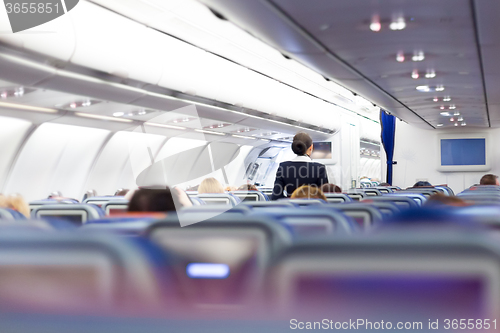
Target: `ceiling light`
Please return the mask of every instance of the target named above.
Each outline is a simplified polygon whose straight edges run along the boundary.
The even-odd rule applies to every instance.
[[[458,123],[455,123],[454,126],[458,126]]]
[[[453,122],[454,120],[454,118],[450,118],[450,121]]]
[[[55,113],[59,111],[55,109],[53,109],[26,105],[16,104],[10,103],[0,102],[0,107],[9,108],[21,109],[29,111],[45,112],[50,113]]]
[[[0,96],[1,96],[2,99],[4,99],[8,97],[8,96],[7,92],[2,92]]]
[[[399,53],[398,51],[396,58],[397,62],[400,62],[401,63],[405,61],[405,57],[403,52],[401,50]]]
[[[452,110],[456,109],[456,106],[455,105],[451,105],[450,104],[449,109]]]
[[[222,133],[213,131],[208,131],[199,129],[195,129],[195,131],[202,133],[211,134],[220,135],[224,136],[226,134]]]
[[[438,124],[435,126],[440,127],[444,126],[442,125],[444,124]]]
[[[425,74],[425,78],[435,78],[436,76],[435,72],[433,71],[429,71],[431,72],[428,72]]]
[[[411,75],[412,78],[414,79],[418,79],[419,77],[419,75],[418,70],[413,70],[412,74]]]
[[[451,97],[447,96],[448,97],[444,97],[443,100],[444,102],[448,102],[451,101]]]
[[[441,112],[440,115],[445,116],[450,116],[450,113],[448,112]]]
[[[147,112],[143,109],[139,111],[138,114],[139,115],[145,115]]]
[[[73,102],[74,103],[72,103],[69,105],[71,109],[72,107],[73,109],[77,107],[77,104]]]
[[[457,117],[457,121],[461,121],[459,122],[463,121],[463,117],[459,117],[458,119]]]
[[[248,139],[254,140],[257,138],[244,136],[236,135],[232,135],[232,136],[237,138]]]
[[[441,86],[437,86],[435,90],[438,91],[444,91],[445,90],[444,86],[440,85]]]
[[[381,26],[379,17],[378,15],[374,15],[372,18],[372,21],[370,25],[370,30],[374,31],[375,32],[379,32],[381,30]]]
[[[16,90],[14,93],[15,96],[18,97],[23,95],[24,93],[24,87],[21,87],[17,89]]]
[[[417,86],[416,89],[421,92],[429,92],[430,90],[429,86],[425,85],[426,86]]]
[[[460,114],[460,112],[456,111],[455,113],[454,111],[454,116],[459,116]]]
[[[467,123],[463,122],[462,121],[461,126],[466,126],[466,124]]]
[[[185,127],[169,125],[156,123],[145,122],[144,125],[152,126],[157,127],[173,129],[183,130],[187,129]]]
[[[260,140],[268,143],[272,141],[270,140],[264,139],[260,139]]]
[[[434,98],[433,100],[434,102],[438,102],[440,100],[438,98]]]
[[[88,100],[82,103],[83,108],[84,107],[87,107],[91,105],[91,101],[89,100]]]
[[[123,122],[127,122],[129,123],[133,121],[129,119],[118,118],[115,118],[107,116],[98,115],[94,114],[84,113],[76,112],[75,115],[82,117],[98,119],[102,120],[106,120]]]
[[[441,106],[440,109],[443,110],[446,108],[443,106]]]
[[[394,31],[402,30],[406,28],[406,24],[404,18],[401,17],[390,23],[389,28]]]
[[[413,61],[417,62],[422,61],[425,59],[425,56],[423,51],[417,51],[419,52],[415,52],[412,58],[412,62]]]
[[[116,112],[112,114],[114,115],[112,116],[117,117],[122,117],[124,114],[124,112]]]

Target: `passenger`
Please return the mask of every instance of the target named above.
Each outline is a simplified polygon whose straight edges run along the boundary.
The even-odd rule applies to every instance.
[[[246,184],[242,185],[236,190],[241,191],[258,191],[258,189],[255,185],[251,184]]]
[[[129,191],[129,189],[119,189],[115,192],[114,196],[125,196]]]
[[[225,193],[224,188],[219,181],[212,177],[211,178],[207,178],[202,181],[198,188],[198,192],[199,194],[208,193]]]
[[[227,192],[237,191],[238,189],[237,187],[228,185],[229,186],[226,186],[224,190]]]
[[[25,217],[30,218],[30,209],[28,204],[21,195],[17,194],[7,196],[6,200],[7,208],[9,208],[17,211],[25,216]]]
[[[342,189],[338,186],[334,184],[329,183],[327,184],[322,185],[321,189],[323,192],[324,193],[342,193]]]
[[[327,173],[324,165],[313,161],[310,157],[313,150],[313,143],[311,137],[306,133],[299,133],[294,136],[292,144],[292,151],[298,156],[294,159],[286,162],[280,163],[277,172],[271,200],[275,200],[289,196],[298,188],[303,185],[314,185],[319,188],[324,184],[328,183]]]
[[[419,181],[412,186],[414,187],[433,187],[433,185],[427,181]]]
[[[322,199],[326,201],[327,200],[323,192],[319,187],[307,185],[303,185],[295,190],[292,194],[291,199]]]
[[[457,206],[455,207],[467,206],[467,203],[461,199],[455,196],[448,196],[441,193],[437,193],[431,196],[430,196],[424,204],[424,206],[434,206],[432,207],[445,205],[448,206]]]
[[[379,186],[384,187],[392,186],[388,183],[386,182],[382,182],[384,183],[380,183]]]
[[[499,180],[497,175],[489,174],[485,174],[480,180],[480,185],[500,185]]]
[[[139,189],[135,191],[128,205],[128,212],[175,212],[176,210],[186,206],[191,206],[192,204],[188,196],[183,191],[178,188],[171,189],[167,187],[166,189]]]

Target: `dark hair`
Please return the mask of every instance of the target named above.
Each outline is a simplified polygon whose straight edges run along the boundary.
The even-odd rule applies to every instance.
[[[480,181],[480,185],[496,185],[496,182],[498,178],[498,176],[491,174],[487,174],[483,176]]]
[[[305,154],[307,150],[311,146],[313,142],[311,138],[307,133],[301,132],[295,135],[293,139],[292,146],[292,151],[296,154],[300,156]]]
[[[338,186],[334,184],[328,183],[327,184],[323,184],[321,187],[321,190],[325,193],[342,193],[342,189]]]
[[[447,196],[441,193],[436,193],[428,198],[426,202],[425,201],[424,206],[438,206],[442,205],[457,206],[467,206],[466,202],[455,196]]]
[[[128,205],[128,212],[161,212],[176,211],[176,206],[173,200],[177,201],[179,209],[181,206],[178,202],[177,198],[174,199],[171,190],[168,188],[164,189],[140,189],[135,192],[130,201]]]
[[[251,184],[245,184],[241,185],[238,189],[238,191],[246,191],[251,190],[258,191],[258,189],[255,185]]]
[[[432,184],[427,181],[419,181],[412,186],[414,187],[432,187]]]

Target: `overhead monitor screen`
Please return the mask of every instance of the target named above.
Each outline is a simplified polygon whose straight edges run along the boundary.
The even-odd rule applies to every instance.
[[[441,166],[453,166],[476,165],[486,165],[486,138],[471,138],[469,139],[441,139]]]
[[[313,142],[313,151],[311,155],[311,159],[315,160],[316,159],[332,159],[332,143],[330,142]]]

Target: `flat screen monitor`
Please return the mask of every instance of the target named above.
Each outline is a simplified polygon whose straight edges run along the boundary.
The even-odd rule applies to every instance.
[[[490,169],[488,151],[488,137],[483,134],[465,134],[441,135],[439,138],[439,171],[486,171]]]
[[[77,225],[81,225],[87,221],[87,212],[83,211],[75,210],[59,211],[61,210],[45,210],[43,211],[38,211],[36,215],[40,218],[45,218],[60,219],[65,220]]]
[[[332,147],[333,147],[332,142],[313,142],[313,151],[311,155],[311,159],[318,162],[329,165],[333,165],[337,163],[336,158],[333,154]]]

